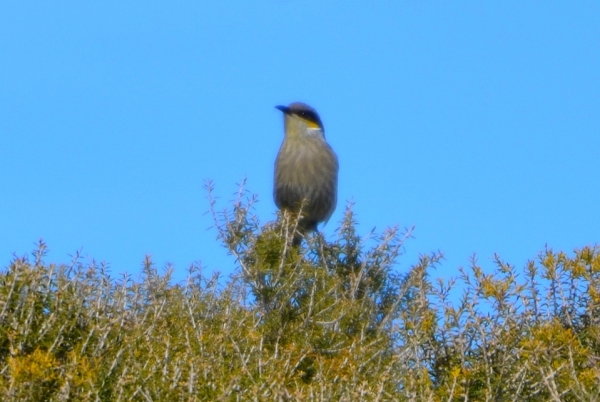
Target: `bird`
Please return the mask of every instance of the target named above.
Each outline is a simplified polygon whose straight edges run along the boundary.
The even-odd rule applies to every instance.
[[[324,127],[320,117],[315,109],[302,102],[295,102],[285,106],[276,106],[284,115],[284,138],[275,161],[273,195],[276,206],[281,210],[300,214],[298,221],[298,232],[294,237],[293,244],[299,247],[305,234],[311,231],[316,231],[319,223],[328,221],[336,208],[339,164],[337,156],[325,138]]]

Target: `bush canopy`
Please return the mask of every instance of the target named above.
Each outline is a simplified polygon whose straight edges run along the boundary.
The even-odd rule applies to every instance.
[[[368,401],[382,400],[559,401],[600,400],[600,247],[583,247],[570,255],[547,249],[520,270],[496,257],[494,271],[487,274],[474,259],[451,280],[435,279],[435,269],[442,257],[439,253],[427,254],[401,270],[397,262],[412,231],[395,228],[360,238],[350,206],[332,241],[319,234],[308,236],[301,248],[292,246],[296,218],[282,213],[277,222],[261,226],[251,210],[255,199],[242,191],[230,211],[218,212],[209,186],[211,205],[219,240],[235,257],[238,265],[232,276],[205,275],[200,266],[192,265],[184,282],[173,284],[171,267],[160,272],[147,257],[141,278],[111,277],[104,265],[83,262],[76,256],[71,264],[45,263],[46,245],[41,241],[32,258],[16,258],[0,272],[0,398],[5,401],[136,401],[255,400],[276,401],[311,400]]]

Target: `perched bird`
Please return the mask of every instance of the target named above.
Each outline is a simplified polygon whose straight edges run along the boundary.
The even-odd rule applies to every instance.
[[[295,213],[301,212],[298,224],[299,235],[294,237],[294,244],[299,245],[302,240],[302,235],[309,231],[316,231],[318,223],[327,221],[335,210],[337,201],[338,161],[337,157],[325,138],[323,125],[319,116],[315,109],[301,102],[296,102],[286,106],[275,106],[284,113],[284,124],[285,136],[275,161],[274,184],[274,201],[278,208]]]

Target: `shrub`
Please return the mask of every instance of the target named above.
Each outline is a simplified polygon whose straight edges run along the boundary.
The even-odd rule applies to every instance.
[[[432,268],[440,263],[441,254],[425,255],[400,274],[396,263],[411,232],[402,233],[396,228],[362,238],[357,234],[350,206],[334,240],[328,241],[321,235],[308,236],[305,247],[292,247],[295,217],[283,213],[277,222],[261,226],[251,210],[254,198],[241,191],[231,211],[218,212],[211,194],[211,206],[219,239],[237,259],[238,269],[231,277],[205,276],[199,266],[190,266],[186,282],[172,284],[172,267],[160,273],[148,257],[139,281],[127,276],[112,278],[105,267],[93,262],[85,265],[77,255],[71,264],[56,265],[44,262],[46,246],[42,241],[32,258],[16,258],[0,274],[0,393],[2,400],[99,400],[103,401],[160,400],[534,400],[600,400],[600,313],[600,247],[584,247],[570,256],[547,249],[521,271],[497,258],[494,272],[488,273],[474,260],[454,278],[446,281],[432,278]]]

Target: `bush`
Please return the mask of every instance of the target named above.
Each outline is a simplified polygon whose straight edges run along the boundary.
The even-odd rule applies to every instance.
[[[237,259],[239,269],[231,277],[205,276],[199,266],[190,266],[186,282],[173,285],[169,266],[162,275],[147,257],[141,279],[111,278],[104,265],[83,264],[77,256],[69,266],[44,263],[45,245],[42,241],[32,259],[16,258],[0,275],[0,394],[3,400],[100,400],[104,401],[159,400],[536,400],[600,400],[600,284],[600,247],[577,249],[572,257],[546,249],[535,262],[529,262],[522,273],[497,257],[495,271],[487,275],[475,260],[455,278],[447,281],[432,279],[431,270],[440,262],[441,254],[425,255],[403,274],[396,272],[397,260],[411,232],[401,233],[396,227],[366,240],[357,235],[351,207],[347,209],[336,239],[330,242],[319,235],[309,236],[304,247],[291,246],[296,219],[284,213],[277,222],[261,226],[251,213],[254,200],[242,191],[231,212],[216,213],[214,198],[211,203],[219,239]]]

